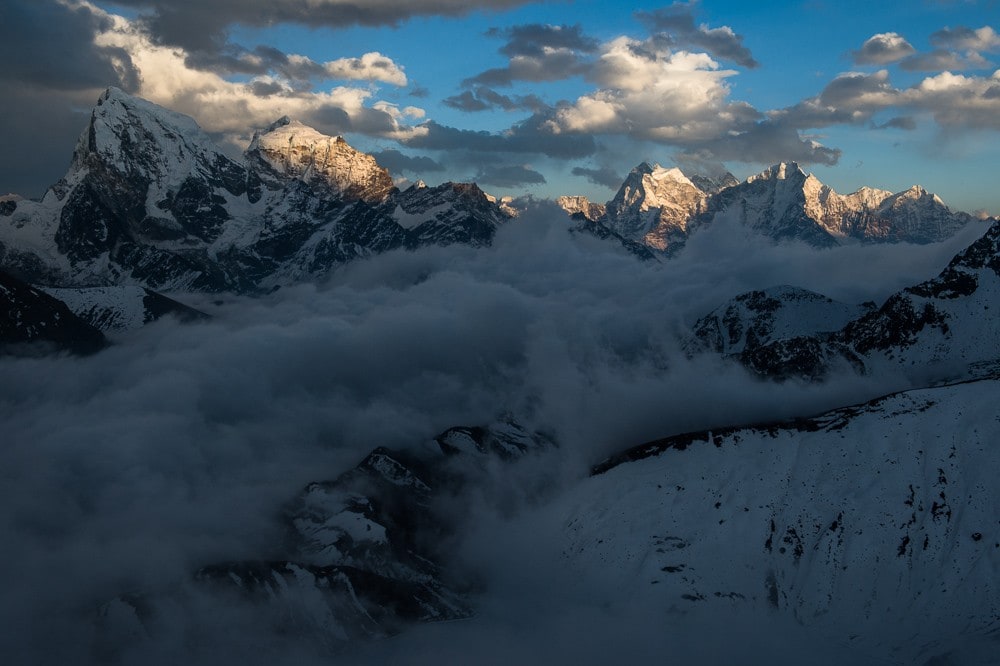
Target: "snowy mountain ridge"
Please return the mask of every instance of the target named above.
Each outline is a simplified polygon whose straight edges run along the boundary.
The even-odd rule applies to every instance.
[[[919,383],[976,375],[1000,358],[1000,324],[992,313],[1000,301],[1000,222],[995,222],[981,237],[952,259],[937,277],[894,293],[883,304],[846,305],[803,290],[753,292],[736,297],[697,322],[687,346],[689,353],[713,352],[733,357],[759,375],[781,379],[792,377],[818,380],[829,376],[836,368],[846,366],[866,374],[903,373]]]
[[[632,170],[603,212],[584,197],[562,197],[557,202],[570,214],[585,212],[587,219],[605,226],[624,237],[668,255],[681,251],[690,235],[723,219],[729,219],[777,241],[797,240],[819,247],[827,247],[848,242],[896,242],[929,243],[946,239],[974,219],[966,213],[951,211],[939,197],[916,185],[897,194],[867,186],[845,196],[838,193],[794,162],[783,162],[770,167],[740,183],[730,174],[714,179],[697,176],[688,177],[678,168],[667,169],[644,162]]]
[[[849,322],[874,309],[875,303],[855,305],[836,302],[822,295],[792,286],[780,286],[741,294],[699,320],[693,327],[694,340],[688,345],[690,351],[710,350],[723,355],[739,355],[775,341],[820,332],[838,330]]]
[[[489,245],[497,227],[510,218],[510,209],[472,185],[452,184],[397,191],[387,171],[370,156],[353,149],[340,137],[329,137],[285,117],[258,133],[240,162],[225,155],[193,120],[112,88],[102,95],[76,148],[70,170],[39,202],[8,199],[0,210],[0,264],[33,282],[54,287],[138,285],[157,290],[257,293],[291,281],[321,277],[339,263],[392,249],[454,243]]]
[[[279,185],[290,178],[297,178],[307,183],[314,182],[329,188],[346,200],[363,200],[370,203],[382,202],[394,187],[389,171],[378,165],[375,158],[350,147],[342,137],[329,137],[308,126],[284,116],[262,131],[256,132],[246,152],[247,158],[259,174],[270,174],[272,183]]]
[[[992,378],[894,394],[868,403],[793,422],[729,428],[677,436],[638,446],[597,466],[594,477],[573,492],[562,537],[564,563],[582,578],[611,575],[626,593],[675,610],[749,608],[752,612],[787,616],[835,644],[886,663],[925,663],[951,653],[955,663],[989,663],[962,661],[962,650],[995,637],[1000,626],[1000,590],[993,573],[1000,562],[1000,536],[995,509],[1000,503],[993,477],[1000,462],[1000,448],[994,445],[1000,429],[995,412],[1000,380]]]

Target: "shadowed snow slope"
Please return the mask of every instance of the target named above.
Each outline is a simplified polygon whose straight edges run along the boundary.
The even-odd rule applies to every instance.
[[[576,504],[564,526],[566,562],[583,576],[610,577],[628,593],[657,600],[663,609],[745,605],[764,613],[784,614],[870,654],[902,663],[919,663],[958,648],[967,637],[995,635],[1000,628],[1000,588],[994,574],[1000,564],[1000,495],[993,477],[1000,464],[1000,423],[994,406],[1000,397],[1000,380],[991,379],[902,393],[807,420],[678,436],[638,447],[598,467],[598,474],[573,492]]]

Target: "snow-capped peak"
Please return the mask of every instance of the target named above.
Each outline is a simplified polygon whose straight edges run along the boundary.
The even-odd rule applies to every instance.
[[[746,182],[750,183],[762,180],[787,180],[795,178],[800,178],[804,179],[808,176],[801,168],[797,162],[781,162],[768,168],[761,172],[748,178]]]
[[[262,130],[255,133],[250,145],[248,151],[258,148],[275,149],[290,146],[308,146],[319,144],[335,143],[344,141],[341,136],[331,136],[325,135],[313,128],[293,119],[286,115],[273,122]]]
[[[99,164],[123,174],[140,177],[164,186],[176,185],[194,171],[211,171],[221,162],[232,164],[220,151],[211,139],[191,117],[165,109],[145,100],[130,95],[120,89],[112,87],[104,92],[93,110],[90,122],[78,141],[74,155],[71,171],[87,170]]]
[[[652,178],[658,182],[674,182],[681,183],[696,187],[692,181],[677,167],[665,168],[657,166],[650,174]]]
[[[687,184],[696,187],[692,181],[677,167],[666,168],[656,163],[642,162],[630,171],[630,176],[633,175],[640,179],[648,175],[654,181],[658,183],[667,182],[675,182]]]
[[[374,202],[384,200],[394,186],[389,172],[378,164],[374,157],[354,149],[340,136],[328,136],[309,126],[284,116],[255,134],[246,154],[251,165],[271,176],[272,180],[298,179],[311,184],[318,184],[328,187],[344,198]]]

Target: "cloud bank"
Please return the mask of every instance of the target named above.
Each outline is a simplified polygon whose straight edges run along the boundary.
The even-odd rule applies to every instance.
[[[640,263],[618,247],[583,235],[569,239],[563,212],[540,204],[499,232],[492,249],[454,247],[392,253],[342,267],[325,286],[292,286],[259,300],[184,297],[216,318],[196,326],[163,321],[119,338],[115,347],[90,358],[0,359],[0,417],[5,433],[0,455],[0,539],[8,546],[2,585],[0,653],[20,663],[101,660],[91,652],[93,608],[122,592],[170,593],[199,566],[223,560],[267,558],[280,551],[279,508],[308,481],[333,478],[376,446],[403,447],[416,444],[452,425],[486,423],[504,410],[518,414],[527,425],[552,431],[561,443],[556,459],[526,475],[548,474],[552,494],[612,450],[668,434],[716,425],[810,413],[899,386],[852,377],[817,386],[759,384],[734,367],[706,359],[687,361],[679,351],[678,337],[694,319],[741,291],[792,282],[848,301],[874,299],[935,274],[969,237],[932,247],[879,246],[821,251],[798,245],[777,247],[754,241],[721,223],[692,240],[683,256],[666,264]],[[220,608],[208,603],[166,611],[147,662],[272,663],[283,658],[308,664],[314,649],[298,636],[275,634],[253,608]],[[511,570],[499,565],[525,554],[515,529],[495,517],[496,498],[484,487],[483,497],[466,507],[468,540],[455,562],[482,577],[487,589],[501,593],[477,627],[526,641],[510,648],[515,655],[531,644],[532,635],[503,614],[515,600],[502,597]],[[598,620],[607,612],[578,598],[559,598],[565,617]],[[447,630],[429,629],[414,639],[448,653]],[[600,581],[577,581],[582,594],[601,600]],[[621,599],[620,625],[641,613]],[[495,549],[488,563],[475,557],[488,542]],[[517,476],[497,486],[517,495]],[[533,506],[527,498],[513,507],[529,516]],[[538,561],[539,575],[553,563]]]

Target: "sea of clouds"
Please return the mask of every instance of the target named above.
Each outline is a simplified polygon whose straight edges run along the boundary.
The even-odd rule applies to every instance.
[[[729,647],[696,643],[689,622],[703,628],[721,618],[679,619],[672,625],[593,582],[558,580],[561,595],[539,599],[537,580],[556,580],[555,544],[534,539],[535,515],[604,456],[649,439],[707,427],[807,415],[907,387],[907,377],[839,377],[823,384],[764,383],[716,357],[686,358],[680,345],[693,321],[741,292],[783,284],[804,287],[847,302],[880,301],[897,289],[932,277],[984,227],[941,244],[850,246],[820,250],[797,244],[774,246],[723,222],[695,236],[681,255],[665,262],[641,262],[614,243],[568,232],[565,215],[550,204],[537,203],[498,233],[492,248],[447,247],[395,252],[340,267],[324,283],[287,286],[266,297],[173,295],[213,315],[206,323],[184,324],[167,319],[116,337],[112,347],[93,356],[0,359],[0,627],[0,652],[8,663],[84,663],[106,659],[95,647],[94,608],[121,593],[153,594],[174,589],[205,563],[273,557],[281,540],[280,508],[308,482],[336,477],[376,446],[412,447],[453,425],[486,424],[504,412],[556,436],[559,450],[514,473],[503,493],[518,495],[518,483],[536,489],[541,474],[547,490],[502,505],[482,496],[467,509],[468,539],[455,556],[486,583],[476,620],[424,628],[352,654],[352,663],[460,663],[463,653],[477,663],[607,663],[629,644],[637,661],[659,661],[664,651],[727,658]],[[262,633],[253,611],[194,605],[178,610],[174,631],[152,639],[141,663],[321,663],[328,657],[293,636]],[[806,633],[745,621],[729,623],[746,644],[791,655],[811,644]]]

